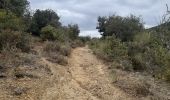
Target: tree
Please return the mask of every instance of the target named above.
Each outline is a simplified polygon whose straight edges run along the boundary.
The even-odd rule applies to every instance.
[[[40,32],[42,27],[44,27],[48,25],[52,25],[50,26],[57,28],[61,26],[61,23],[59,21],[60,17],[52,10],[40,10],[38,9],[33,16],[32,21],[31,27],[30,28],[30,32],[31,32],[36,35],[40,35],[42,33]]]
[[[24,15],[22,19],[25,26],[25,31],[28,32],[29,32],[30,26],[31,28],[31,23],[32,19],[31,12],[27,10]]]
[[[128,41],[133,39],[134,34],[135,34],[142,31],[144,29],[143,24],[140,19],[141,18],[132,15],[128,17],[124,17],[113,15],[114,16],[104,17],[99,17],[98,20],[98,24],[97,28],[99,32],[100,32],[103,37],[109,36],[113,36],[114,35],[118,38],[119,38],[123,41]]]
[[[13,12],[15,14],[17,15],[15,16],[21,17],[19,16],[23,16],[25,12],[28,8],[29,6],[29,2],[26,0],[1,0],[0,3],[0,7],[1,9],[5,9],[5,10]]]
[[[68,36],[69,34],[70,39],[74,40],[75,39],[79,36],[80,31],[78,25],[76,24],[73,25],[69,24],[68,27],[69,31]]]
[[[0,9],[3,9],[4,7],[4,1],[2,0],[0,2]]]
[[[107,18],[105,17],[100,17],[99,15],[98,20],[98,24],[97,28],[98,30],[101,34],[102,35],[105,37],[107,35],[102,33],[105,32],[106,28],[105,26],[107,21],[106,22]]]

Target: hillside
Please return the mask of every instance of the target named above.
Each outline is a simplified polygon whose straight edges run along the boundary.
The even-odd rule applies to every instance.
[[[9,76],[0,79],[1,84],[0,87],[1,88],[0,92],[0,96],[1,100],[60,100],[88,100],[86,99],[93,100],[119,100],[117,99],[126,100],[145,100],[156,99],[165,100],[169,98],[168,94],[169,92],[168,88],[164,86],[166,84],[162,84],[156,85],[156,81],[148,79],[150,77],[145,76],[135,73],[129,73],[119,70],[114,70],[114,75],[112,75],[108,65],[104,63],[100,60],[95,57],[92,52],[88,47],[80,47],[73,50],[70,57],[66,59],[68,59],[68,65],[62,66],[64,65],[58,65],[56,62],[49,60],[48,56],[43,56],[43,44],[39,43],[34,47],[34,54],[29,54],[26,56],[30,57],[34,57],[30,59],[31,62],[34,58],[34,64],[29,63],[23,67],[18,67],[16,71],[16,79]],[[161,89],[158,93],[157,89]],[[113,79],[114,76],[114,81]]]
[[[152,27],[146,30],[149,31],[159,31],[161,27],[162,28],[166,28],[169,32],[170,30],[170,22],[167,23],[166,23],[153,27]]]
[[[148,1],[134,1],[128,0],[127,2],[107,0],[104,4],[102,1],[88,0],[86,2],[79,0],[66,1],[54,0],[0,0],[0,100],[170,100],[170,23],[165,23],[155,27],[146,30],[141,16],[130,14],[131,11],[127,11],[125,16],[120,16],[126,12],[124,10],[119,12],[119,10],[123,7],[134,10],[134,8],[142,9],[139,11],[143,12],[149,9],[153,12],[153,8],[158,10],[162,7],[155,7],[161,3],[157,0],[151,8],[152,0]],[[109,8],[113,8],[118,7],[119,9],[116,8],[116,13],[118,10],[118,14],[114,13],[109,14]],[[148,16],[144,13],[147,22],[152,19],[152,14]],[[142,8],[148,6],[146,10]],[[33,8],[31,10],[30,3]],[[160,9],[159,13],[163,11]],[[165,22],[169,22],[167,19]],[[100,38],[97,38],[101,34]],[[93,38],[89,36],[97,37]]]

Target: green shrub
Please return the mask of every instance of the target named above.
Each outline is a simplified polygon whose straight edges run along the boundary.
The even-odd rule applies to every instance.
[[[32,41],[31,38],[32,38],[30,34],[28,33],[23,33],[22,32],[21,37],[17,44],[16,43],[16,47],[22,50],[22,52],[29,52],[31,49],[31,45]]]
[[[91,38],[90,36],[85,36],[87,37],[80,36],[79,39],[81,41],[84,43],[88,42],[92,39]]]
[[[133,69],[137,71],[146,71],[159,78],[163,78],[165,75],[167,67],[170,66],[169,57],[170,59],[170,54],[168,50],[164,45],[164,44],[161,40],[161,38],[157,37],[157,35],[149,33],[142,33],[135,36],[134,41],[128,44],[129,49],[128,52],[129,55],[133,65]]]
[[[169,67],[166,71],[165,75],[165,79],[169,82],[170,82],[170,69]]]
[[[7,11],[0,9],[0,30],[4,30],[9,29],[17,31],[22,30],[24,30],[24,26],[22,20],[14,15],[13,13],[9,12],[7,14]]]
[[[112,61],[117,59],[120,60],[118,59],[123,59],[127,57],[127,49],[126,45],[119,40],[112,36],[113,37],[108,37],[104,39],[98,40],[91,40],[93,41],[89,44],[92,46],[90,46],[98,56],[103,58],[109,61]]]
[[[60,17],[58,15],[55,11],[49,9],[43,10],[41,10],[37,9],[34,14],[33,13],[31,25],[29,31],[35,35],[41,36],[39,35],[41,35],[41,31],[43,27],[45,27],[49,25],[53,27],[57,28],[61,27],[61,23],[59,21]]]
[[[41,38],[44,40],[56,40],[57,36],[56,37],[57,33],[56,35],[56,29],[53,27],[49,25],[47,26],[43,28],[42,27],[41,34]]]
[[[146,68],[145,60],[144,62],[145,58],[144,60],[143,55],[142,53],[137,53],[139,54],[136,54],[132,57],[131,58],[132,63],[133,67],[133,70],[137,71],[141,71],[146,70],[145,66]]]
[[[127,57],[127,48],[125,44],[118,39],[117,39],[114,37],[108,37],[105,42],[105,43],[104,47],[107,47],[103,49],[105,50],[103,51],[106,52],[108,56],[115,59],[116,58],[123,58]]]
[[[92,39],[90,43],[89,42],[89,46],[94,52],[97,56],[111,62],[115,61],[119,63],[121,67],[122,68],[126,70],[141,71],[141,72],[145,71],[158,78],[165,79],[169,81],[170,80],[169,75],[170,77],[170,53],[166,46],[159,36],[155,34],[146,32],[144,33],[139,33],[136,35],[134,37],[133,41],[129,42],[121,42],[120,39],[118,39],[112,36],[113,37],[107,37],[100,39]]]
[[[28,9],[29,8],[29,4],[28,0],[1,0],[0,3],[0,8],[13,12],[15,15],[19,16],[23,16]]]
[[[100,33],[101,31],[101,35],[104,37],[111,36],[115,35],[115,36],[123,41],[129,41],[133,40],[134,35],[139,32],[143,31],[143,28],[144,30],[142,19],[141,21],[140,17],[135,17],[137,16],[131,15],[126,17],[116,16],[118,15],[113,15],[108,17],[103,16],[105,17],[100,17],[99,15],[98,20],[98,24],[97,28]]]
[[[47,26],[43,28],[42,27],[41,34],[42,35],[40,35],[43,40],[50,40],[55,41],[56,40],[61,42],[65,42],[63,41],[68,40],[68,37],[66,31],[62,28],[57,28],[53,27],[50,25]]]
[[[79,28],[77,24],[72,24],[74,25],[70,24],[69,24],[67,28],[68,30],[68,34],[67,34],[71,40],[73,40],[77,39],[80,32]]]

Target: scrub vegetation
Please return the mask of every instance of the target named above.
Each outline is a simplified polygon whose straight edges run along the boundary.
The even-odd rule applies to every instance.
[[[133,15],[131,15],[124,17],[118,15],[104,16],[98,16],[98,24],[96,28],[101,34],[101,38],[83,37],[79,36],[80,30],[78,24],[72,24],[64,25],[61,23],[59,15],[54,11],[50,9],[42,10],[38,9],[33,13],[30,8],[30,3],[26,0],[0,0],[0,100],[57,100],[55,99],[63,100],[170,100],[170,42],[170,23],[169,12],[164,16],[161,24],[155,27],[148,29],[144,29],[144,23],[141,18]]]

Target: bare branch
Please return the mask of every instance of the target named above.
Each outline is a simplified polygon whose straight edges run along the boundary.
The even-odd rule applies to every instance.
[[[167,13],[170,13],[170,11],[168,7],[168,4],[166,4],[167,9]]]

